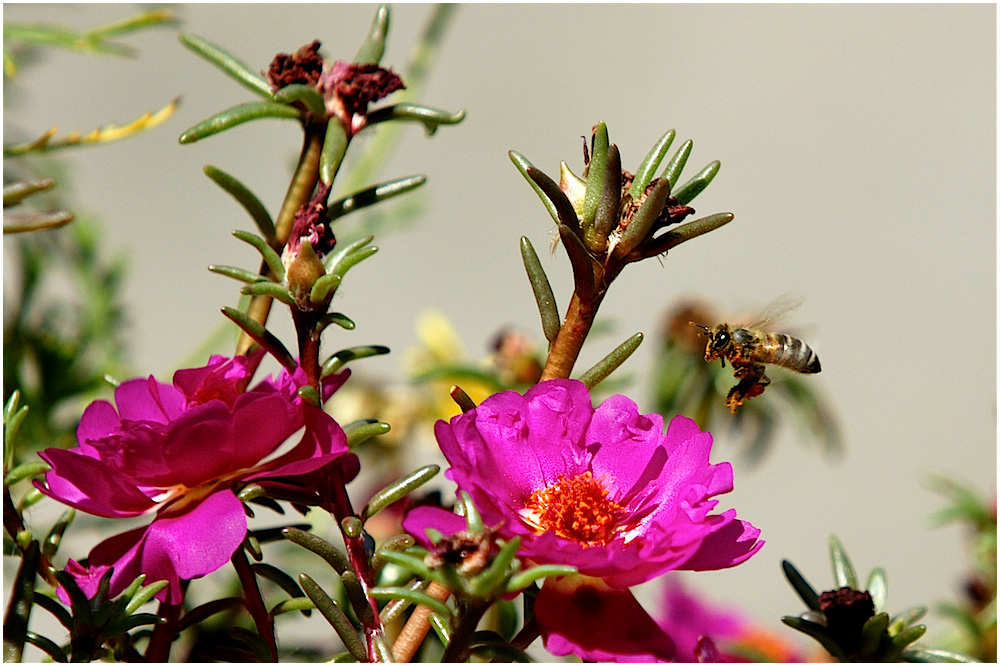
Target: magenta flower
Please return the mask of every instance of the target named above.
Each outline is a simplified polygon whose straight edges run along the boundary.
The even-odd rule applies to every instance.
[[[732,467],[727,463],[709,464],[712,435],[701,432],[692,420],[677,415],[665,434],[660,414],[640,415],[634,401],[616,394],[594,409],[586,385],[574,380],[549,380],[531,388],[522,396],[510,390],[493,396],[471,411],[435,425],[436,437],[451,467],[445,474],[473,498],[487,525],[496,526],[505,538],[522,537],[521,556],[539,564],[574,565],[583,576],[597,578],[618,593],[674,569],[704,570],[726,568],[743,562],[760,549],[759,530],[736,518],[735,510],[712,514],[718,502],[711,497],[733,490]],[[606,599],[607,603],[592,603],[593,621],[584,623],[545,599],[546,594],[572,595],[574,586],[600,598],[600,586],[580,578],[571,583],[546,581],[535,607],[547,649],[558,656],[572,652],[587,660],[647,658],[670,659],[673,650],[664,634],[650,633],[644,648],[638,638],[627,652],[621,652],[621,636],[616,634],[627,605],[633,626],[655,625],[639,606]],[[403,526],[420,539],[429,526],[445,533],[454,522],[443,509],[423,507],[411,511]]]
[[[716,651],[717,661],[732,662],[761,661],[783,663],[807,661],[798,647],[779,636],[757,625],[743,613],[714,603],[690,590],[675,576],[667,576],[663,591],[657,623],[674,640],[677,650],[674,660],[678,662],[705,661],[699,657],[700,644],[707,638]]]
[[[233,489],[248,482],[307,475],[334,461],[347,451],[345,434],[338,424],[320,409],[302,402],[295,391],[306,382],[301,369],[293,375],[285,372],[246,391],[250,376],[246,358],[213,356],[206,367],[176,371],[172,386],[150,378],[125,381],[114,390],[117,408],[105,400],[94,401],[84,412],[77,431],[78,447],[67,450],[49,448],[39,455],[53,467],[36,486],[47,495],[86,512],[103,517],[122,518],[153,514],[151,524],[109,538],[91,551],[87,567],[71,560],[67,568],[87,595],[92,596],[102,575],[112,566],[111,595],[117,595],[140,574],[147,574],[147,582],[166,580],[170,583],[157,597],[173,604],[182,601],[180,581],[204,576],[225,564],[242,542],[248,529],[244,508]],[[323,388],[327,396],[348,378],[345,371]],[[287,439],[304,427],[304,433],[294,446],[282,446]]]

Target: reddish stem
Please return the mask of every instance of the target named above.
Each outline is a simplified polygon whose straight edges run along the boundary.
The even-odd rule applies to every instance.
[[[232,555],[231,560],[238,575],[244,591],[244,599],[248,610],[255,623],[258,633],[266,642],[271,652],[272,661],[277,662],[278,656],[273,621],[264,604],[256,578],[256,574],[250,565],[243,548],[239,547]]]

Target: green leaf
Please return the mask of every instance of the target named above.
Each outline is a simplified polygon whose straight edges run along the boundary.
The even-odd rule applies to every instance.
[[[250,121],[267,118],[290,119],[297,119],[301,118],[301,112],[293,107],[273,101],[252,101],[237,105],[218,113],[186,130],[179,138],[180,144],[189,144]]]
[[[346,595],[356,616],[363,626],[369,627],[373,625],[376,618],[368,597],[356,573],[352,570],[347,570],[340,575]],[[357,535],[350,535],[349,530],[345,528],[344,533],[352,538],[359,538],[361,534],[360,522],[354,516],[346,517],[342,523],[352,519],[359,527]]]
[[[55,186],[55,181],[50,178],[37,178],[13,182],[3,186],[3,207],[6,208],[19,204],[26,198],[34,194],[51,189]]]
[[[426,183],[426,177],[422,175],[416,175],[385,182],[365,189],[331,203],[328,208],[327,214],[331,221],[357,210],[410,191]],[[367,244],[374,237],[370,236],[362,245]]]
[[[890,634],[895,635],[899,633],[926,615],[928,608],[921,606],[910,608],[893,616],[888,630]]]
[[[669,181],[672,187],[678,182],[678,178],[684,167],[693,147],[693,140],[687,140],[681,146],[668,163],[660,177]]]
[[[389,347],[374,345],[367,346],[360,346],[343,349],[333,354],[323,365],[321,372],[322,377],[326,377],[339,371],[348,362],[359,359],[373,356],[382,355],[390,353]]]
[[[541,192],[551,203],[556,213],[555,218],[557,223],[567,227],[576,235],[582,234],[581,223],[571,203],[566,195],[552,179],[539,170],[529,166],[527,170],[527,175],[537,186]]]
[[[498,588],[502,585],[506,588],[505,581],[511,574],[509,570],[514,562],[516,555],[521,543],[521,537],[515,537],[504,545],[496,555],[487,569],[474,579],[473,586],[473,593],[482,598],[491,598],[501,592]]]
[[[523,263],[540,313],[543,332],[548,341],[552,342],[558,334],[560,327],[560,317],[551,286],[537,255],[528,237],[522,236],[520,244]]]
[[[13,485],[23,480],[44,474],[52,468],[43,461],[35,461],[33,462],[23,463],[11,469],[5,477],[3,483],[5,487]]]
[[[719,228],[732,221],[735,216],[731,213],[717,213],[685,224],[657,236],[644,256],[652,256],[664,253],[682,243]]]
[[[230,597],[213,600],[200,605],[184,614],[175,628],[179,632],[193,626],[218,613],[232,611],[243,607],[243,599],[236,597]]]
[[[207,165],[202,169],[206,175],[234,198],[248,213],[261,233],[268,243],[275,243],[276,233],[273,221],[267,210],[255,194],[248,189],[244,184],[229,174],[211,165]]]
[[[269,612],[270,617],[275,617],[281,614],[297,611],[308,617],[311,616],[311,610],[316,608],[314,602],[307,597],[303,596],[282,601],[275,605]]]
[[[369,594],[377,600],[403,599],[413,604],[423,605],[446,617],[451,616],[451,611],[447,605],[425,593],[405,587],[373,587],[369,589]]]
[[[349,269],[368,258],[374,255],[378,250],[378,246],[367,246],[349,253],[330,268],[330,275],[339,275],[342,279]]]
[[[511,577],[507,585],[507,591],[512,593],[520,591],[532,584],[543,578],[556,577],[577,573],[576,567],[565,565],[550,565],[544,565],[534,566],[518,573]]]
[[[225,73],[252,91],[268,99],[272,98],[272,90],[270,84],[262,77],[241,61],[216,45],[200,37],[190,34],[180,34],[179,38],[182,44],[207,60],[219,68]]]
[[[3,627],[4,661],[20,661],[23,655],[23,646],[28,640],[28,623],[35,597],[35,585],[37,568],[40,557],[40,549],[37,541],[32,541],[24,551],[12,588],[8,608]]]
[[[784,575],[795,591],[810,610],[815,611],[821,611],[818,595],[801,573],[787,560],[782,560],[781,564]]]
[[[169,581],[165,580],[160,580],[140,588],[131,598],[125,608],[125,614],[130,615],[134,613],[144,604],[169,585]]]
[[[783,623],[797,630],[810,636],[819,642],[832,655],[841,661],[847,661],[847,658],[836,639],[827,627],[803,619],[798,617],[786,616],[780,619]]]
[[[341,313],[337,312],[331,312],[322,317],[317,324],[317,332],[321,331],[331,324],[335,324],[346,330],[354,330],[356,326],[354,322],[349,318]]]
[[[289,372],[293,372],[297,367],[294,357],[290,354],[281,341],[262,325],[241,311],[228,307],[223,307],[221,312],[235,323],[265,350],[273,355]]]
[[[653,187],[649,194],[623,232],[620,240],[611,254],[618,259],[624,257],[649,237],[653,229],[654,224],[663,211],[670,194],[670,181],[666,179],[660,179]]]
[[[328,274],[319,278],[314,282],[310,292],[309,298],[311,303],[316,304],[320,304],[326,302],[328,298],[332,298],[332,294],[336,292],[342,282],[343,276],[341,275]]]
[[[869,618],[862,627],[860,649],[861,655],[874,655],[878,649],[883,637],[889,624],[889,616],[885,613],[879,613]]]
[[[377,547],[372,559],[372,567],[376,570],[382,569],[386,564],[385,560],[381,557],[381,553],[392,551],[396,552],[405,550],[411,547],[415,544],[415,539],[408,534],[398,534],[387,539]]]
[[[580,300],[585,303],[591,300],[595,291],[594,276],[594,270],[591,256],[576,233],[565,225],[559,224],[558,230],[572,267],[574,278],[575,290]]]
[[[295,305],[295,300],[287,288],[275,282],[268,280],[253,282],[245,286],[240,289],[240,293],[247,295],[258,296],[268,296],[288,305]]]
[[[887,597],[887,581],[885,569],[881,567],[876,567],[870,573],[866,585],[866,589],[871,595],[876,613],[882,613],[885,609]]]
[[[321,120],[326,120],[327,114],[323,96],[314,86],[296,83],[292,83],[284,86],[274,93],[273,97],[275,101],[291,105],[299,101],[311,115]]]
[[[618,147],[613,144],[608,148],[606,161],[605,178],[593,225],[585,232],[584,239],[585,243],[590,250],[596,253],[604,252],[607,247],[609,234],[619,224],[622,200],[622,178],[621,159]]]
[[[559,214],[554,203],[538,184],[534,178],[529,175],[529,169],[533,170],[541,174],[525,157],[516,151],[510,150],[508,154],[511,160],[524,177],[543,203],[554,221],[558,224],[560,220]]]
[[[327,185],[332,185],[341,166],[351,139],[340,121],[335,115],[328,120],[326,133],[321,151],[319,168],[320,180]]]
[[[389,551],[382,553],[383,559],[388,562],[399,566],[409,571],[422,578],[433,580],[439,580],[441,578],[437,571],[431,569],[422,559],[406,553],[394,551]]]
[[[354,62],[360,64],[378,64],[383,57],[390,21],[390,9],[388,5],[383,4],[378,7],[367,37],[354,58]]]
[[[640,332],[630,337],[600,361],[582,375],[580,379],[588,388],[592,389],[628,359],[641,343],[644,335]]]
[[[971,656],[957,652],[942,649],[919,646],[914,646],[903,651],[901,656],[904,661],[912,663],[977,663],[979,660]]]
[[[75,518],[76,513],[75,509],[71,508],[65,511],[55,523],[47,535],[42,544],[42,556],[50,560],[56,553],[66,530]]]
[[[337,633],[350,653],[360,662],[367,661],[366,649],[354,626],[335,602],[307,574],[299,574],[299,580],[303,589],[308,597],[312,600],[316,607]]]
[[[676,135],[675,130],[671,129],[666,132],[653,147],[644,159],[637,171],[628,192],[633,200],[637,200],[645,191],[659,166]]]
[[[847,553],[839,539],[835,535],[831,535],[829,539],[829,547],[834,580],[836,588],[848,587],[854,590],[858,589],[857,577],[853,566]]]
[[[266,240],[254,234],[240,230],[232,231],[232,235],[240,240],[249,244],[255,248],[261,255],[264,261],[274,274],[279,282],[284,280],[285,274],[285,269],[280,257],[274,249],[270,246]]]
[[[254,563],[250,566],[257,575],[274,583],[287,594],[292,598],[300,598],[305,596],[305,595],[298,583],[289,575],[280,569],[269,564],[265,563]]]
[[[691,201],[709,185],[720,169],[721,163],[717,160],[710,163],[689,180],[679,187],[673,192],[673,196],[677,198],[679,204],[685,205]]]
[[[421,486],[437,475],[440,470],[440,466],[431,464],[423,467],[409,474],[386,486],[377,492],[371,497],[362,510],[360,516],[362,521],[366,521],[386,507],[401,499]]]
[[[269,281],[267,277],[246,269],[230,266],[224,266],[210,265],[207,269],[211,272],[235,279],[245,283],[254,283],[258,282]]]
[[[33,645],[47,654],[56,662],[65,663],[69,661],[69,659],[63,650],[59,646],[49,639],[45,637],[29,631],[25,636],[25,642]]]
[[[288,540],[307,549],[323,558],[339,575],[350,568],[351,564],[345,555],[333,545],[319,537],[303,530],[289,527],[282,530],[282,535]]]
[[[428,107],[411,104],[403,103],[377,109],[368,114],[368,125],[374,125],[380,123],[394,120],[413,121],[422,123],[428,136],[433,135],[440,125],[452,125],[460,123],[465,118],[465,111],[451,113]]]
[[[362,421],[356,421],[344,427],[345,434],[347,435],[347,444],[349,448],[353,448],[370,439],[388,433],[391,429],[390,424],[375,420],[364,420]]]
[[[593,226],[603,190],[606,175],[609,144],[607,125],[602,121],[595,126],[592,138],[593,149],[587,172],[587,187],[581,219],[581,227],[585,232]]]
[[[459,492],[459,498],[461,513],[465,518],[467,531],[474,534],[479,534],[483,533],[484,525],[481,515],[472,498],[465,490]]]

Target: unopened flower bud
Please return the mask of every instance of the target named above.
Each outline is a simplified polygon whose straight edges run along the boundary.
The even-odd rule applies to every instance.
[[[326,274],[322,258],[333,249],[336,240],[326,214],[327,206],[326,201],[330,191],[330,186],[321,183],[314,198],[296,212],[291,234],[282,256],[282,262],[286,270],[285,282],[296,302],[303,309],[315,309],[316,305],[310,303],[310,294],[315,282]]]

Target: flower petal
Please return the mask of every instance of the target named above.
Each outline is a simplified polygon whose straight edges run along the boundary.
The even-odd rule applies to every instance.
[[[613,590],[598,579],[577,575],[546,580],[536,599],[533,609],[541,630],[546,650],[557,656],[573,654],[586,661],[601,662],[644,662],[669,661],[674,655],[675,649],[672,641],[640,605],[629,590]]]
[[[416,539],[419,544],[425,548],[430,549],[433,545],[426,533],[427,529],[434,529],[446,536],[466,530],[467,526],[465,518],[443,508],[430,506],[419,506],[409,511],[402,521],[402,527]]]

